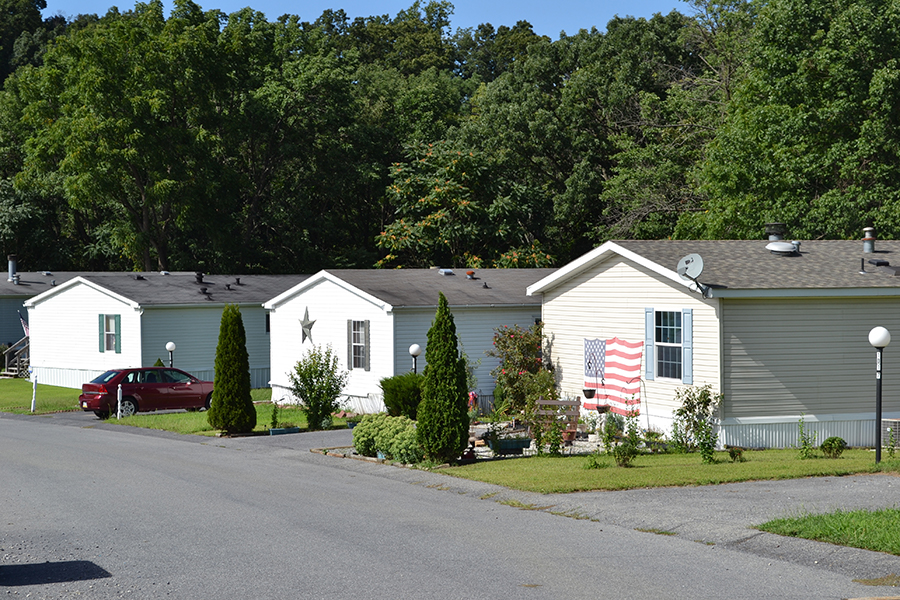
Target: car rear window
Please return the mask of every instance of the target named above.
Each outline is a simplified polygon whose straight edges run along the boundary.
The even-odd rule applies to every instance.
[[[120,373],[120,371],[110,370],[97,377],[90,382],[95,383],[101,384],[102,383],[106,383],[113,379],[114,377]]]

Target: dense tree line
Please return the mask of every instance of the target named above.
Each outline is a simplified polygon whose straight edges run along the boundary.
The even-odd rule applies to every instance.
[[[180,0],[167,18],[159,0],[104,15],[41,19],[44,0],[0,0],[0,242],[7,253],[18,253],[24,268],[313,272],[323,267],[470,266],[543,266],[564,263],[608,238],[759,238],[765,221],[785,221],[797,237],[853,238],[864,225],[875,225],[883,236],[900,236],[900,101],[900,2],[881,0],[689,0],[686,11],[646,19],[614,18],[602,33],[593,27],[555,41],[535,34],[530,23],[451,30],[452,5],[445,0],[417,3],[396,15],[349,19],[342,10],[329,10],[312,22],[289,14],[272,21],[248,8],[229,15]]]

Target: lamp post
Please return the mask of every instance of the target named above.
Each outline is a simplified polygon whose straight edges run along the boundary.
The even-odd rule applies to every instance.
[[[412,357],[413,365],[413,373],[417,373],[417,360],[418,356],[422,353],[422,348],[417,344],[412,344],[409,348],[409,353]]]
[[[176,348],[176,344],[172,341],[167,342],[165,347],[169,354],[169,367],[172,368],[173,366],[174,351]]]
[[[881,457],[881,432],[882,410],[882,356],[884,348],[888,346],[891,340],[890,332],[884,327],[878,326],[871,330],[868,337],[869,342],[876,350],[876,398],[875,439],[876,464],[880,463]]]

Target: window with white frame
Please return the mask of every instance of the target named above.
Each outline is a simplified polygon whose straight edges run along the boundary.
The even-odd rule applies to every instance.
[[[693,309],[673,310],[656,310],[652,308],[646,308],[645,357],[645,380],[660,378],[679,380],[685,384],[693,384],[692,364],[693,356]]]
[[[370,370],[369,331],[369,320],[348,320],[348,364],[351,369],[359,369]]]
[[[100,337],[99,352],[110,352],[121,353],[121,319],[119,314],[99,314],[99,331]]]
[[[654,331],[656,354],[657,375],[664,378],[681,379],[682,373],[682,312],[670,311],[656,311],[655,316],[655,326]]]

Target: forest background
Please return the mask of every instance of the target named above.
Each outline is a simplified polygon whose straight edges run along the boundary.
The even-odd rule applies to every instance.
[[[687,13],[612,19],[603,33],[595,29],[554,40],[534,34],[530,23],[451,30],[452,4],[446,1],[417,2],[394,17],[348,18],[341,10],[328,10],[312,24],[289,15],[271,21],[249,8],[228,15],[178,0],[167,19],[159,0],[97,15],[41,17],[44,0],[0,0],[0,244],[6,253],[19,255],[20,270],[199,270],[211,273],[311,273],[323,268],[420,267],[531,267],[563,264],[607,239],[762,239],[765,222],[784,222],[795,239],[850,239],[872,224],[883,238],[900,238],[900,0],[847,0],[689,1]]]

